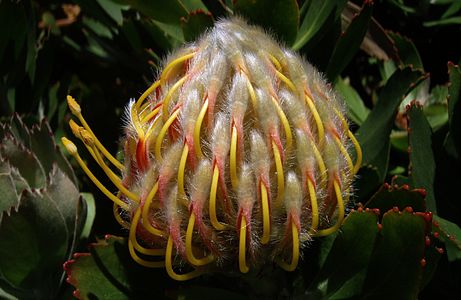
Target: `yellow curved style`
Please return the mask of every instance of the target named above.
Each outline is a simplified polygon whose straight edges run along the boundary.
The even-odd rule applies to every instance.
[[[217,165],[215,164],[213,171],[212,181],[210,189],[209,206],[209,211],[210,221],[212,225],[216,230],[221,230],[219,231],[230,229],[228,225],[220,222],[217,218],[216,207],[216,199],[217,189],[219,177],[219,169]]]
[[[275,98],[271,97],[273,103],[276,108],[276,111],[278,115],[284,129],[286,141],[286,153],[290,153],[292,146],[292,133],[290,127],[289,122],[285,114],[279,104]]]
[[[299,233],[297,228],[294,222],[292,220],[291,224],[292,238],[292,258],[290,263],[285,262],[281,258],[278,262],[279,266],[286,271],[290,272],[295,270],[298,264],[299,258]]]
[[[161,84],[164,84],[165,78],[166,77],[167,77],[169,72],[175,67],[184,62],[192,58],[196,53],[197,52],[192,52],[177,58],[168,64],[163,71],[160,77],[160,80],[159,80]]]
[[[177,178],[178,184],[178,191],[179,195],[182,199],[186,194],[184,186],[185,164],[186,165],[188,155],[189,151],[189,147],[188,147],[187,143],[185,143],[183,149],[179,165],[178,174],[178,180]]]
[[[268,192],[266,187],[261,181],[260,186],[261,200],[261,204],[263,224],[263,233],[261,239],[261,244],[266,244],[270,241],[271,229],[270,209],[269,207]]]
[[[278,148],[276,144],[272,140],[272,146],[275,163],[277,175],[277,196],[275,202],[275,207],[277,208],[281,206],[284,198],[284,182],[285,184],[283,165],[280,153]]]
[[[153,200],[158,190],[158,182],[156,182],[150,191],[144,203],[144,205],[142,209],[142,224],[145,229],[155,236],[162,237],[166,237],[166,233],[165,232],[154,227],[150,223],[148,214]]]
[[[204,157],[203,156],[203,155],[200,144],[200,138],[201,126],[204,118],[207,111],[209,102],[208,99],[206,99],[198,116],[194,127],[194,148],[195,152],[199,159]]]
[[[163,126],[160,131],[159,134],[156,139],[155,148],[155,155],[156,159],[161,161],[162,160],[161,149],[162,143],[165,136],[168,130],[171,125],[176,119],[181,109],[177,109],[168,119]]]
[[[249,269],[249,268],[246,261],[246,238],[247,240],[246,228],[247,226],[245,217],[242,214],[239,235],[239,269],[241,273],[248,273]]]
[[[189,263],[195,266],[203,266],[208,264],[214,261],[215,259],[213,255],[211,254],[202,258],[196,258],[193,252],[192,244],[193,234],[195,223],[196,217],[193,211],[190,215],[187,229],[186,234],[186,256]]]
[[[316,193],[315,187],[311,179],[308,179],[307,182],[308,189],[311,206],[311,211],[312,217],[311,226],[309,230],[309,234],[311,234],[311,235],[315,233],[319,225],[319,211]]]
[[[168,118],[168,109],[169,103],[175,91],[184,83],[187,78],[185,75],[184,77],[174,84],[173,86],[168,92],[163,101],[162,108],[162,113],[163,121],[166,122]]]
[[[173,279],[179,281],[184,281],[192,279],[197,277],[201,275],[203,273],[198,269],[196,269],[188,273],[183,274],[179,274],[174,271],[173,268],[172,258],[173,242],[171,235],[168,238],[165,260],[165,264],[168,275]]]
[[[335,178],[333,185],[334,183],[334,188],[337,199],[338,210],[338,214],[336,222],[332,227],[325,229],[319,230],[316,235],[317,236],[326,236],[331,234],[337,231],[342,224],[345,214],[344,206],[341,188],[340,187],[338,182]]]
[[[305,100],[312,114],[316,124],[318,132],[318,140],[319,146],[323,144],[324,135],[325,133],[323,123],[319,114],[310,96],[306,93],[305,96]]]
[[[132,220],[129,232],[129,239],[132,244],[134,247],[134,249],[141,253],[145,255],[154,256],[164,256],[165,254],[165,249],[156,249],[146,248],[140,245],[137,240],[136,233],[136,229],[140,219],[142,210],[140,206],[136,210]]]
[[[237,164],[237,130],[235,126],[233,126],[232,129],[231,135],[230,156],[230,171],[231,183],[234,190],[236,190],[238,186]]]

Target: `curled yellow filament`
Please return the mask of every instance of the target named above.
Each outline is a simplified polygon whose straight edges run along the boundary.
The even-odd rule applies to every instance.
[[[235,126],[233,126],[232,129],[231,137],[230,154],[230,170],[231,184],[234,190],[236,190],[238,186],[237,165],[237,130]]]
[[[276,144],[272,140],[272,146],[275,163],[277,175],[277,196],[275,202],[275,207],[281,207],[282,203],[283,203],[284,193],[284,183],[285,183],[283,166],[280,152]]]
[[[219,170],[217,165],[215,164],[213,172],[212,180],[210,190],[209,207],[209,211],[210,221],[213,227],[217,230],[224,230],[229,229],[229,226],[218,221],[216,211],[216,199],[217,189],[219,177]]]
[[[242,215],[239,233],[239,269],[241,273],[246,273],[250,270],[246,262],[246,233],[246,226],[247,226],[245,217],[243,216]]]
[[[184,186],[185,166],[186,164],[189,151],[189,148],[187,144],[184,144],[183,150],[181,156],[178,172],[178,191],[180,198],[183,198],[186,194]]]
[[[131,243],[137,251],[145,255],[154,256],[164,256],[165,254],[165,249],[154,249],[146,248],[140,245],[137,240],[136,233],[136,228],[139,222],[141,215],[142,210],[140,206],[136,210],[131,222],[131,224],[129,232],[129,239]]]
[[[270,60],[274,65],[277,70],[280,71],[282,70],[282,67],[280,63],[272,54],[268,53],[267,54]]]
[[[294,92],[296,91],[296,88],[292,81],[289,79],[283,74],[280,71],[276,70],[275,72],[277,77],[283,82]]]
[[[162,113],[163,121],[166,122],[168,118],[168,109],[169,103],[171,99],[174,92],[184,83],[187,78],[187,76],[184,76],[173,85],[173,86],[168,92],[163,101],[162,108]]]
[[[152,226],[149,220],[148,214],[153,200],[158,190],[158,181],[157,181],[152,188],[147,196],[142,209],[142,218],[143,222],[142,223],[143,227],[147,230],[152,234],[156,236],[162,237],[166,237],[166,233],[163,231],[156,228]]]
[[[201,126],[205,115],[207,111],[209,102],[208,99],[206,99],[197,118],[194,128],[194,149],[196,153],[199,158],[203,158],[203,155],[200,144],[200,136]]]
[[[319,230],[316,235],[317,236],[326,236],[331,234],[337,231],[342,224],[345,215],[343,199],[342,194],[339,183],[335,178],[333,185],[334,183],[334,188],[337,199],[338,211],[338,215],[336,223],[332,227],[325,229]]]
[[[154,92],[156,88],[160,85],[160,80],[158,80],[152,84],[140,97],[137,101],[136,104],[136,111],[140,113],[140,109],[143,102],[147,97],[149,95],[153,92]]]
[[[299,233],[297,228],[294,222],[291,222],[292,236],[292,259],[290,263],[285,262],[281,258],[278,262],[281,268],[282,268],[286,271],[294,271],[296,268],[298,264],[299,258]]]
[[[172,262],[173,240],[171,236],[171,234],[168,239],[166,251],[165,262],[166,269],[169,276],[175,280],[180,281],[184,281],[192,279],[201,275],[202,273],[199,269],[195,269],[189,273],[181,274],[176,273],[173,268],[172,263]]]
[[[118,210],[119,210],[119,206],[115,203],[113,203],[113,213],[116,220],[123,228],[128,229],[129,229],[130,225],[127,221],[123,220]]]
[[[138,264],[150,268],[161,268],[165,267],[165,261],[150,261],[140,258],[137,254],[135,250],[131,240],[129,238],[128,243],[129,252],[134,261],[135,260]]]
[[[307,93],[305,95],[305,99],[308,106],[312,114],[314,119],[317,126],[318,134],[318,141],[320,145],[322,145],[324,137],[324,127],[320,116],[314,104],[312,99],[309,97]]]
[[[292,133],[290,127],[289,122],[285,114],[280,106],[280,105],[274,97],[271,97],[275,107],[278,115],[281,121],[282,125],[284,129],[286,141],[286,153],[290,152],[292,145]]]
[[[271,229],[270,211],[268,197],[268,193],[267,189],[265,185],[261,183],[260,185],[261,199],[263,226],[263,233],[261,239],[261,244],[266,244],[270,241]]]
[[[195,223],[196,217],[193,211],[190,216],[186,233],[186,256],[190,264],[194,265],[195,266],[201,266],[206,265],[214,261],[215,259],[213,255],[211,254],[202,258],[196,258],[193,252],[192,243],[193,234]]]
[[[352,160],[344,146],[339,138],[340,137],[335,136],[334,139],[341,153],[344,157],[346,160],[347,165],[350,171],[353,172],[354,172],[354,167],[352,161]]]
[[[177,58],[168,64],[163,71],[160,77],[160,83],[163,85],[165,81],[165,79],[168,75],[168,74],[173,68],[187,60],[193,57],[196,53],[197,52],[192,52],[190,53],[185,55],[178,58]]]
[[[178,108],[168,119],[161,129],[156,139],[155,148],[155,156],[158,161],[162,160],[161,150],[161,146],[164,138],[169,128],[173,122],[174,122],[178,115],[180,111]]]
[[[311,205],[311,210],[312,216],[311,227],[309,231],[310,234],[314,234],[316,231],[318,227],[319,223],[319,211],[317,199],[316,194],[315,187],[311,179],[307,180],[308,189]]]

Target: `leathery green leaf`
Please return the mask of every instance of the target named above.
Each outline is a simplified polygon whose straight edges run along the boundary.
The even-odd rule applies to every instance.
[[[380,160],[379,173],[381,179],[384,179],[387,169],[388,150],[390,143],[390,135],[400,102],[404,99],[405,95],[420,81],[424,78],[424,75],[419,71],[407,67],[405,68],[396,70],[384,87],[380,94],[376,105],[360,128],[357,133],[357,137],[362,147],[363,155],[363,165],[373,164],[376,165],[376,160]]]
[[[123,237],[107,236],[103,240],[91,245],[89,253],[76,253],[71,260],[65,263],[64,268],[67,274],[67,281],[76,288],[74,295],[81,299],[94,299],[91,297],[96,297],[100,299],[123,299],[154,298],[165,294],[164,290],[168,287],[165,281],[166,274],[164,268],[158,269],[152,269],[146,268],[135,263],[128,253],[127,241]]]
[[[305,15],[303,19],[301,20],[301,24],[294,43],[292,47],[295,50],[299,50],[311,40],[320,30],[331,15],[337,15],[337,11],[342,11],[342,8],[346,5],[347,1],[341,0],[339,1],[310,1]]]
[[[329,79],[333,80],[338,76],[351,60],[355,54],[359,49],[368,28],[368,24],[372,15],[373,5],[373,1],[364,1],[363,6],[358,15],[355,16],[346,30],[342,34],[337,41],[328,65],[326,70],[326,74]]]
[[[425,248],[425,240],[426,234],[425,229],[427,226],[425,219],[420,215],[405,211],[401,212],[392,210],[383,215],[382,225],[382,229],[378,238],[375,250],[371,258],[366,279],[364,285],[363,293],[360,299],[416,299],[418,295],[423,271],[422,259],[424,258]]]
[[[407,112],[409,127],[409,138],[410,152],[411,172],[410,177],[413,183],[413,186],[417,188],[424,188],[426,191],[426,203],[429,211],[436,213],[436,203],[434,193],[435,165],[434,157],[432,149],[432,131],[430,126],[421,108],[413,102]]]
[[[313,284],[311,288],[320,289],[323,297],[330,298],[335,296],[340,290],[346,284],[367,267],[371,255],[373,250],[374,242],[378,232],[378,216],[371,211],[352,212],[345,220],[336,238],[323,266]],[[351,294],[359,295],[361,291],[360,284],[356,284],[357,290]]]
[[[28,296],[42,299],[51,298],[55,295],[60,284],[62,273],[62,264],[65,260],[68,246],[69,233],[64,219],[56,204],[45,194],[37,189],[32,191],[24,191],[21,196],[19,207],[8,216],[4,214],[0,226],[0,268],[3,278],[14,288],[25,293],[32,293]]]

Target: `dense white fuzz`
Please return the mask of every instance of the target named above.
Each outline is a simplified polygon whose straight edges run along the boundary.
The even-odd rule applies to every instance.
[[[299,217],[301,213],[301,208],[303,201],[303,193],[300,182],[297,176],[294,172],[291,171],[287,173],[285,187],[286,188],[285,193],[285,205],[287,213],[295,214]]]

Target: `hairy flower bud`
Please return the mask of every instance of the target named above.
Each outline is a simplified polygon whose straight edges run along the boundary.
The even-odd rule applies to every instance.
[[[351,182],[361,162],[361,151],[344,117],[344,105],[317,70],[296,54],[278,44],[258,27],[251,26],[239,18],[218,21],[214,28],[195,42],[173,52],[167,59],[159,78],[136,102],[132,101],[127,108],[128,121],[123,141],[124,164],[112,161],[111,156],[99,142],[80,114],[79,119],[85,130],[74,130],[96,160],[119,190],[117,197],[103,190],[114,202],[115,215],[120,224],[129,228],[129,250],[135,261],[147,267],[165,267],[171,277],[178,280],[186,280],[215,269],[231,268],[235,264],[243,274],[265,263],[267,259],[275,261],[285,270],[293,271],[298,263],[300,251],[312,237],[331,234],[339,228],[345,216],[345,208],[351,193]],[[106,165],[104,156],[119,170],[114,171]],[[355,163],[349,154],[353,150],[356,158]],[[84,170],[93,179],[91,172],[85,165]],[[178,273],[178,266],[187,271]]]

